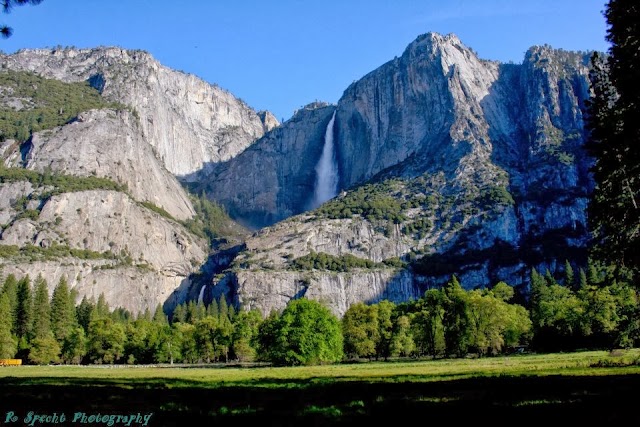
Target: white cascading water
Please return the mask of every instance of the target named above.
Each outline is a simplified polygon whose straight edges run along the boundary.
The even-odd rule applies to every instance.
[[[339,178],[338,166],[336,162],[334,150],[334,125],[336,113],[335,110],[328,124],[326,129],[322,154],[316,166],[316,180],[312,205],[312,209],[314,209],[326,201],[334,197],[337,193],[337,189]]]
[[[204,294],[206,290],[207,285],[203,285],[200,291],[198,299],[198,304],[204,303],[203,302]]]

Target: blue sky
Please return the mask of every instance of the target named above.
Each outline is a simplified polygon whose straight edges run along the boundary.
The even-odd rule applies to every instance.
[[[147,50],[166,66],[194,74],[229,90],[254,108],[271,110],[278,118],[289,118],[295,109],[314,100],[336,102],[350,83],[403,52],[406,46],[419,35],[431,31],[456,34],[484,59],[520,62],[526,50],[533,45],[546,44],[570,50],[606,50],[608,46],[604,39],[606,27],[602,12],[606,0],[326,0],[322,1],[286,0],[193,0],[181,2],[165,0],[45,0],[40,5],[16,7],[10,14],[0,16],[0,21],[14,28],[14,34],[9,40],[0,40],[0,49],[9,54],[21,48],[64,46],[91,47],[104,45]]]

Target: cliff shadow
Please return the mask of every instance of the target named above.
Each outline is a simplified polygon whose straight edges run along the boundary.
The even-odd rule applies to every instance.
[[[196,194],[204,192],[208,198],[222,205],[233,220],[254,231],[308,210],[310,201],[313,197],[316,174],[315,168],[323,149],[326,128],[336,107],[327,105],[317,107],[300,109],[291,119],[269,132],[231,159],[221,162],[207,162],[199,171],[177,177],[189,191]]]
[[[589,235],[586,219],[586,202],[593,184],[589,171],[590,160],[584,147],[585,135],[580,111],[588,95],[579,74],[555,78],[539,67],[526,63],[521,65],[500,64],[498,77],[480,103],[488,128],[492,163],[506,172],[509,180],[506,189],[513,200],[511,206],[515,215],[518,241],[509,242],[518,250],[520,262],[529,267],[549,265],[557,260],[568,260],[581,264],[586,262]],[[577,101],[577,111],[573,104],[573,100]]]
[[[202,265],[198,271],[192,273],[187,277],[183,279],[181,283],[163,303],[163,310],[165,314],[171,316],[177,305],[190,301],[194,301],[198,302],[202,296],[202,301],[206,306],[215,298],[225,295],[228,301],[235,301],[234,289],[230,288],[222,292],[217,292],[213,291],[214,277],[230,267],[237,254],[246,248],[245,243],[222,243],[220,247],[209,255],[206,262]]]

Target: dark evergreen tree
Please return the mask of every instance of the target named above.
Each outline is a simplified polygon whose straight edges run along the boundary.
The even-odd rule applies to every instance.
[[[186,308],[184,304],[178,304],[174,310],[173,312],[172,319],[172,324],[175,323],[186,323],[186,318],[187,314],[186,312]]]
[[[217,300],[214,298],[211,302],[207,308],[206,314],[211,317],[218,318],[219,314],[219,308]]]
[[[93,309],[91,313],[91,320],[110,317],[110,310],[107,302],[105,297],[102,292],[99,296],[98,300]]]
[[[594,96],[589,105],[588,127],[590,131],[589,147],[596,161],[593,171],[596,185],[589,207],[589,221],[595,237],[595,256],[604,262],[634,269],[640,268],[640,119],[640,68],[638,64],[640,56],[640,4],[635,0],[609,0],[605,13],[608,24],[607,40],[612,43],[606,60],[597,54],[592,57],[593,70],[590,77]]]
[[[564,271],[565,275],[565,281],[564,285],[571,288],[574,287],[575,283],[574,272],[572,267],[569,261],[567,259],[565,262],[565,267]]]
[[[8,295],[2,292],[0,295],[0,358],[13,358],[17,350],[17,342],[12,333],[12,316],[10,303]]]
[[[93,301],[88,299],[85,295],[76,309],[76,316],[78,324],[84,329],[85,333],[88,332],[89,325],[91,318],[91,316],[95,309],[95,305]]]
[[[76,311],[74,301],[65,278],[61,277],[58,284],[53,292],[51,302],[51,327],[55,338],[61,343],[71,334],[77,325],[76,316]]]
[[[153,319],[152,319],[154,323],[161,325],[167,325],[168,323],[167,317],[164,312],[161,304],[158,304],[154,312]]]
[[[48,291],[48,286],[46,280],[39,274],[34,283],[33,316],[32,336],[35,338],[44,338],[52,335],[51,324],[51,315]]]
[[[16,321],[17,293],[17,285],[18,281],[12,273],[5,278],[3,286],[0,295],[6,295],[8,299],[9,309],[7,316],[9,317],[11,328],[11,332],[14,336],[16,333],[15,329]]]
[[[219,308],[218,319],[222,321],[222,319],[228,319],[229,317],[229,308],[226,299],[224,295],[221,295],[219,301]]]
[[[60,354],[60,346],[54,337],[51,327],[51,314],[47,282],[40,274],[35,281],[35,286],[33,308],[33,321],[31,346],[28,357],[30,362],[38,364],[47,364],[51,362],[57,362]]]
[[[31,289],[31,282],[28,275],[18,281],[17,288],[15,323],[14,327],[15,333],[19,340],[26,342],[30,335],[32,326],[32,305],[33,303]]]

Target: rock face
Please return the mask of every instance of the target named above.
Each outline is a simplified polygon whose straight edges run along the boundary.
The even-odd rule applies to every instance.
[[[403,302],[411,298],[416,299],[421,296],[420,288],[415,282],[415,278],[407,271],[400,271],[389,269],[359,271],[355,270],[347,273],[305,272],[240,271],[234,275],[232,285],[242,299],[243,309],[257,309],[266,317],[272,309],[283,308],[290,300],[303,297],[321,301],[338,316],[343,316],[350,305],[358,302],[375,303],[385,299],[396,302]]]
[[[260,307],[263,312],[281,308],[301,291],[301,273],[293,268],[292,261],[313,251],[340,257],[351,255],[378,262],[398,257],[410,265],[410,270],[389,269],[375,280],[377,292],[388,288],[397,300],[406,300],[456,273],[465,287],[488,286],[502,279],[513,285],[526,284],[529,268],[583,261],[587,238],[585,208],[592,183],[588,170],[591,163],[583,148],[585,138],[583,108],[589,96],[588,73],[589,55],[536,46],[528,51],[522,64],[503,64],[480,59],[456,37],[430,33],[417,38],[399,58],[394,59],[348,87],[338,105],[301,113],[230,161],[212,167],[209,195],[225,204],[234,215],[259,226],[305,211],[314,179],[313,167],[321,151],[321,136],[335,107],[335,140],[341,188],[350,190],[313,212],[292,218],[256,233],[220,286],[229,290],[240,304]],[[372,297],[366,286],[368,272],[333,273],[313,270],[305,283],[304,294],[328,302],[337,314],[353,301],[369,301]],[[364,282],[347,284],[335,278],[344,274],[363,277]],[[411,275],[411,285],[397,286],[397,276]]]
[[[409,300],[456,273],[465,287],[488,286],[501,279],[513,285],[525,284],[530,267],[548,267],[565,260],[580,263],[587,238],[585,208],[593,184],[588,172],[591,161],[584,152],[583,106],[589,96],[588,55],[538,47],[529,49],[522,64],[504,64],[482,60],[456,37],[430,33],[417,38],[403,54],[349,86],[336,106],[315,102],[298,111],[291,120],[281,124],[268,112],[256,113],[232,95],[193,76],[167,69],[146,53],[115,48],[31,50],[0,56],[1,67],[32,72],[66,81],[87,81],[109,99],[125,104],[131,111],[100,110],[81,114],[74,123],[35,134],[28,143],[0,142],[0,153],[9,165],[46,173],[50,170],[82,177],[107,177],[128,187],[126,191],[52,191],[47,185],[24,179],[0,184],[0,244],[20,246],[4,265],[4,272],[43,271],[53,285],[62,274],[83,294],[105,293],[111,303],[137,311],[166,301],[177,302],[202,295],[205,301],[224,293],[244,308],[257,308],[265,314],[302,295],[325,302],[339,315],[356,301]],[[178,221],[156,214],[151,202],[178,220],[187,220],[195,214],[188,198],[170,172],[224,205],[233,218],[259,229],[244,245],[233,243],[206,265],[217,273],[226,268],[206,289],[188,278],[205,260],[205,243],[188,232]],[[335,112],[333,131],[340,195],[309,213],[327,125]],[[332,257],[333,272],[299,261],[299,257]]]
[[[0,181],[0,240],[3,256],[0,260],[1,274],[32,275],[42,274],[47,280],[51,291],[61,277],[65,277],[81,298],[87,296],[96,298],[103,292],[112,307],[123,307],[135,313],[166,303],[168,299],[183,301],[191,284],[190,277],[207,261],[208,243],[188,231],[182,224],[196,215],[191,201],[175,177],[158,157],[157,149],[150,144],[149,134],[136,111],[127,107],[116,110],[106,109],[83,112],[63,126],[38,132],[21,144],[11,140],[3,141],[0,148],[3,177]],[[114,59],[112,49],[79,52],[68,51],[55,63],[56,54],[48,51],[32,51],[1,58],[4,66],[41,71],[45,76],[71,80],[81,79],[98,68],[95,62],[105,61],[103,71],[115,79],[130,53],[126,51]],[[155,61],[144,55],[138,59],[136,67],[150,72]],[[172,111],[172,116],[190,121],[186,112]],[[113,85],[111,89],[125,91],[125,79],[121,86]],[[135,79],[126,83],[134,87],[140,83]],[[143,98],[153,99],[157,94],[150,93]],[[263,125],[256,116],[260,134]],[[33,104],[25,98],[25,105]]]
[[[190,279],[180,276],[158,276],[157,272],[146,270],[142,270],[138,267],[122,266],[113,267],[113,262],[98,260],[81,260],[77,258],[72,257],[46,261],[39,261],[19,263],[10,263],[4,266],[3,274],[13,274],[17,277],[30,276],[32,281],[38,273],[47,279],[50,295],[59,281],[63,276],[72,288],[77,291],[80,297],[84,296],[98,300],[100,294],[104,294],[106,300],[112,308],[121,307],[128,309],[134,313],[143,312],[147,309],[153,311],[159,304],[163,304],[172,294],[175,290],[190,285]]]
[[[306,210],[313,194],[315,175],[314,168],[323,146],[325,129],[335,108],[324,104],[312,104],[300,110],[289,120],[279,127],[270,132],[247,149],[231,160],[214,165],[208,175],[203,180],[203,187],[208,195],[224,205],[232,217],[251,227],[256,228],[271,224]]]
[[[162,208],[178,220],[185,220],[194,216],[194,210],[183,188],[156,158],[152,148],[147,142],[136,118],[129,111],[94,110],[80,114],[76,120],[69,124],[52,130],[39,132],[33,135],[29,143],[23,145],[21,152],[16,150],[6,163],[13,167],[21,167],[42,172],[48,168],[54,171],[76,176],[92,176],[105,177],[126,185],[133,198],[139,201],[148,201]]]
[[[42,188],[33,188],[22,183],[2,184],[1,190],[10,202],[23,197],[35,201],[33,212],[37,212],[36,217],[22,218],[3,206],[10,219],[1,235],[0,244],[21,247],[35,246],[35,250],[1,260],[4,274],[27,272],[32,275],[43,274],[52,289],[63,274],[79,292],[79,298],[85,295],[98,297],[103,292],[113,307],[121,306],[135,312],[153,309],[160,304],[205,261],[205,242],[192,235],[180,225],[151,211],[121,192],[97,190],[65,193],[45,198]],[[56,253],[55,248],[64,248],[68,256]]]
[[[164,67],[149,54],[142,51],[113,48],[80,49],[66,48],[62,49],[47,49],[21,50],[13,55],[0,55],[0,66],[8,69],[34,72],[47,78],[52,78],[68,82],[77,81],[87,81],[107,98],[132,107],[137,113],[143,133],[169,171],[188,180],[195,179],[193,174],[213,163],[228,160],[243,150],[277,122],[270,117],[263,122],[255,111],[226,91],[194,76]]]

